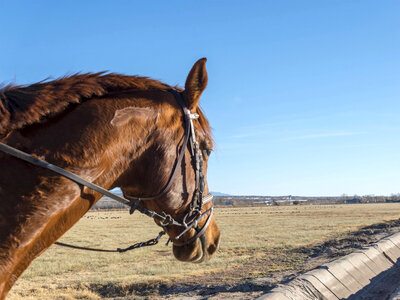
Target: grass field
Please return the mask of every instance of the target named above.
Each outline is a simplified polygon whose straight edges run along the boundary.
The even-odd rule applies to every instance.
[[[9,294],[9,299],[44,299],[48,298],[67,299],[99,298],[103,295],[101,291],[112,286],[118,296],[131,293],[128,287],[143,284],[143,289],[151,282],[173,282],[188,276],[192,278],[238,269],[242,265],[256,258],[268,258],[269,253],[276,256],[288,249],[314,245],[328,239],[339,237],[366,225],[400,218],[400,203],[384,204],[320,205],[298,206],[281,206],[234,208],[216,208],[215,213],[217,222],[221,230],[221,243],[219,252],[208,263],[198,264],[182,263],[173,258],[171,248],[164,245],[166,237],[156,246],[138,249],[122,254],[89,252],[65,248],[54,245],[33,262],[29,269],[22,276]],[[126,211],[88,212],[60,241],[85,246],[113,249],[155,237],[160,230],[150,219],[137,213],[131,216]],[[293,260],[286,263],[268,263],[260,274],[254,272],[245,276],[259,276],[284,268],[289,268],[297,262]]]

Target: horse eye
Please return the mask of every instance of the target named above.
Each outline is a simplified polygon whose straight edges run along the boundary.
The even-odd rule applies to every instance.
[[[208,159],[208,158],[210,155],[212,151],[211,149],[203,149],[202,152],[203,157],[206,159]]]

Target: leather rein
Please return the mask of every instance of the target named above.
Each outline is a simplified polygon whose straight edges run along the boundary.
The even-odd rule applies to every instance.
[[[196,138],[193,120],[200,116],[195,113],[191,113],[185,104],[182,92],[179,92],[174,89],[168,90],[171,92],[183,111],[185,124],[184,139],[178,155],[177,159],[167,183],[158,194],[152,196],[140,197],[123,194],[124,197],[114,194],[103,188],[95,184],[90,182],[75,174],[64,169],[0,142],[0,151],[32,164],[52,171],[79,184],[87,187],[101,194],[130,207],[130,215],[136,210],[158,221],[160,225],[164,229],[157,237],[146,242],[137,243],[125,249],[109,250],[96,249],[71,245],[57,242],[57,244],[68,247],[73,248],[93,251],[112,252],[124,252],[136,248],[153,245],[157,244],[159,239],[165,232],[167,226],[171,225],[183,227],[182,232],[177,235],[173,244],[177,246],[183,246],[189,244],[202,237],[210,223],[213,212],[213,204],[207,211],[202,212],[203,205],[211,201],[213,197],[211,194],[203,196],[204,187],[205,187],[202,155]],[[166,194],[172,186],[173,181],[182,162],[187,146],[192,156],[192,163],[195,173],[195,188],[191,202],[185,215],[182,221],[175,220],[171,215],[164,212],[158,213],[140,205],[140,201],[145,201],[154,200]],[[187,241],[177,241],[193,227],[197,233]],[[198,222],[209,213],[207,220],[201,228],[198,227]]]

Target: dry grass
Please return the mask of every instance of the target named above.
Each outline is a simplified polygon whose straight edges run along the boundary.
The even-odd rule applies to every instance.
[[[303,206],[236,208],[217,208],[215,214],[222,233],[221,248],[217,255],[209,262],[200,265],[179,262],[173,258],[170,247],[165,247],[163,242],[155,246],[136,250],[122,254],[88,252],[65,248],[54,245],[32,263],[30,267],[19,280],[10,293],[9,299],[88,299],[101,298],[100,286],[115,285],[122,289],[135,283],[144,284],[155,281],[170,282],[186,276],[196,277],[212,272],[236,268],[267,251],[279,252],[280,250],[312,245],[328,239],[342,236],[363,226],[400,218],[400,203],[386,204],[322,205]],[[115,211],[111,212],[90,212],[59,241],[75,244],[94,247],[113,249],[155,237],[159,230],[151,220],[137,213],[131,216],[125,211]]]

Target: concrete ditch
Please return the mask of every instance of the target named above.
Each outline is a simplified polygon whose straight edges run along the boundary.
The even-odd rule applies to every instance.
[[[261,300],[293,300],[297,299],[306,300],[325,299],[329,300],[346,299],[387,299],[396,289],[400,283],[400,243],[400,233],[396,233],[385,238],[376,243],[338,259],[328,263],[299,276],[285,285],[280,285],[268,293],[258,298]]]

